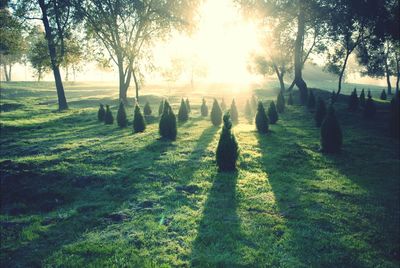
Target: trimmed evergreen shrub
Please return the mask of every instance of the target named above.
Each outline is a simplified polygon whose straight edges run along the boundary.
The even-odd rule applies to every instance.
[[[104,105],[102,104],[101,103],[98,111],[98,120],[102,122],[104,122],[105,118],[105,114],[106,112],[104,108]]]
[[[110,109],[109,105],[106,105],[106,110],[104,119],[104,123],[107,124],[113,124],[114,120],[112,113]]]
[[[238,144],[234,135],[232,132],[232,124],[229,113],[226,113],[223,118],[224,123],[218,144],[216,152],[216,161],[220,171],[234,171],[236,168],[236,163],[239,155]]]
[[[281,90],[278,95],[277,98],[277,110],[279,113],[283,113],[285,109],[285,101],[284,96],[282,90]]]
[[[349,98],[348,105],[348,109],[349,111],[353,111],[353,112],[357,110],[358,109],[359,101],[357,94],[356,88],[355,87]]]
[[[245,106],[245,114],[247,117],[251,117],[252,115],[252,109],[250,103],[250,102],[248,99]]]
[[[222,111],[225,111],[227,106],[226,105],[225,100],[224,102],[224,98],[223,97],[221,103],[220,107]]]
[[[238,123],[238,112],[235,102],[235,100],[233,99],[231,104],[229,112],[230,114],[231,121],[234,123]]]
[[[385,90],[383,89],[381,94],[380,97],[381,100],[387,100],[387,95]]]
[[[164,100],[161,100],[159,106],[158,113],[160,117],[163,113],[164,109]]]
[[[400,99],[399,94],[396,94],[392,99],[390,105],[390,132],[392,137],[398,139],[399,139],[399,129],[400,123],[399,119],[400,113]]]
[[[121,101],[118,109],[117,116],[117,122],[119,127],[123,128],[127,126],[127,117],[124,105],[122,101]]]
[[[211,117],[211,121],[214,126],[219,126],[222,122],[222,112],[217,100],[215,98],[214,100],[210,116]]]
[[[288,105],[294,105],[293,96],[292,97],[292,92],[290,92],[289,95],[287,102]]]
[[[268,111],[268,115],[269,121],[271,124],[275,124],[278,120],[278,115],[274,101],[272,101],[269,106]]]
[[[310,109],[314,109],[316,104],[315,97],[313,93],[313,90],[309,90],[308,98],[307,103],[307,107]]]
[[[204,98],[202,99],[201,112],[201,116],[205,117],[208,116],[208,105],[207,107],[206,102]]]
[[[376,109],[375,104],[371,96],[369,95],[367,100],[366,101],[365,105],[364,112],[363,111],[364,118],[369,119],[373,118],[376,112]]]
[[[183,98],[181,101],[181,103],[178,113],[178,121],[181,122],[186,122],[189,118],[187,106],[185,101],[184,100]]]
[[[189,102],[188,97],[186,100],[186,104],[188,113],[192,112],[191,111],[190,103]]]
[[[258,101],[255,95],[252,95],[251,102],[251,107],[253,111],[257,111],[258,107]]]
[[[370,90],[368,88],[367,98],[372,98],[372,95]]]
[[[144,107],[143,111],[145,116],[149,116],[153,113],[152,112],[149,102],[147,101]]]
[[[336,153],[341,150],[342,142],[342,133],[340,125],[336,117],[335,113],[334,108],[330,105],[326,116],[322,123],[321,128],[321,148],[322,152],[327,153]]]
[[[142,132],[145,130],[146,126],[146,124],[143,116],[141,112],[141,110],[138,104],[136,103],[134,111],[133,128],[134,133]]]
[[[360,94],[359,98],[359,102],[360,106],[364,107],[365,105],[365,95],[364,88],[363,88]]]
[[[263,105],[261,101],[259,101],[257,111],[255,118],[255,121],[256,127],[259,133],[267,133],[269,129],[269,121],[267,116]]]
[[[314,117],[315,121],[317,127],[320,127],[326,115],[326,106],[324,100],[319,97],[318,98],[317,109]]]
[[[167,100],[165,100],[164,103],[164,110],[161,116],[159,124],[159,132],[162,137],[167,139],[174,140],[176,139],[177,134],[176,117],[174,113]]]

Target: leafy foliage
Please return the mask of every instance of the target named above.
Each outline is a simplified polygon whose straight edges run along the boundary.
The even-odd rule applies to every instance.
[[[341,150],[342,142],[342,133],[341,128],[337,119],[335,113],[334,109],[332,105],[329,106],[328,112],[321,126],[321,146],[322,152],[329,153],[337,153]]]
[[[105,116],[106,112],[104,108],[104,105],[102,104],[101,103],[98,111],[98,120],[102,122],[106,121],[105,120]]]
[[[200,110],[201,108],[201,116],[205,117],[208,116],[208,107],[204,98],[202,100],[202,104]]]
[[[136,103],[134,111],[133,128],[134,133],[144,132],[146,127],[145,119],[144,118],[141,112],[141,110],[138,103]]]
[[[104,119],[104,123],[107,124],[113,124],[114,120],[114,118],[110,109],[109,105],[106,105],[106,111]]]
[[[267,133],[269,129],[269,121],[267,116],[263,105],[261,101],[259,101],[256,114],[255,121],[256,127],[259,133]]]
[[[326,115],[326,107],[325,102],[322,98],[318,97],[318,103],[316,112],[314,117],[315,121],[317,127],[320,127]]]
[[[159,132],[162,137],[167,139],[174,140],[176,139],[177,133],[176,117],[172,109],[167,100],[165,100],[164,103],[164,110],[162,115],[161,116],[159,124]]]
[[[278,120],[278,115],[274,101],[272,101],[269,106],[268,111],[268,115],[269,121],[271,124],[275,124]]]
[[[216,155],[216,161],[220,171],[234,171],[236,168],[236,163],[239,155],[239,151],[238,144],[236,140],[235,136],[232,132],[232,121],[231,123],[229,112],[223,116],[224,124],[222,130],[219,141],[217,146]]]
[[[118,109],[117,116],[117,120],[118,126],[122,128],[127,126],[127,117],[125,108],[123,102],[121,101]]]
[[[214,126],[219,126],[222,122],[222,111],[219,105],[217,100],[215,98],[214,100],[210,116],[211,117],[211,121]]]
[[[178,113],[178,121],[181,122],[185,122],[189,119],[188,110],[186,103],[183,98],[181,101],[180,107]]]

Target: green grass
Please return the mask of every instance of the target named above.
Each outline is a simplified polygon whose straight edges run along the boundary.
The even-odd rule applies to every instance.
[[[115,117],[117,108],[115,89],[99,88],[101,97],[91,84],[76,84],[67,89],[71,109],[61,113],[56,111],[55,94],[50,83],[4,83],[1,89],[1,133],[0,140],[1,204],[0,227],[1,238],[0,261],[2,267],[152,267],[167,266],[220,267],[399,267],[399,143],[387,136],[387,105],[381,103],[374,121],[364,121],[360,112],[348,114],[344,100],[335,106],[344,132],[344,146],[341,155],[330,156],[319,153],[319,130],[314,127],[313,114],[299,106],[289,107],[268,135],[258,135],[253,124],[243,117],[244,100],[239,100],[240,122],[234,127],[241,153],[238,170],[234,173],[218,173],[215,163],[215,152],[220,130],[199,115],[200,95],[190,98],[192,109],[191,119],[178,127],[178,139],[174,142],[159,140],[157,118],[152,118],[145,133],[133,134],[131,124],[125,129],[119,129],[116,124],[109,126],[97,122],[98,102],[110,103]],[[142,98],[150,101],[153,112],[157,112],[162,91]],[[257,94],[265,101],[275,97],[275,91],[257,90]],[[181,95],[168,96],[176,112]],[[132,122],[133,106],[127,109],[128,118]],[[329,93],[316,90],[315,94],[328,97]],[[209,91],[208,105],[214,95]]]

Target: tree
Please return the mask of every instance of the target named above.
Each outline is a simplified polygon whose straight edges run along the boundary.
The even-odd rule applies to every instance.
[[[258,104],[257,112],[256,115],[255,119],[256,127],[259,133],[267,133],[269,129],[269,125],[268,118],[265,111],[264,107],[261,101]]]
[[[123,128],[127,126],[127,117],[125,107],[123,102],[120,102],[119,107],[117,113],[117,122],[119,127]],[[137,104],[136,105],[137,107]]]
[[[141,112],[140,106],[136,103],[134,111],[133,129],[134,133],[144,132],[146,127],[146,123],[144,118]]]
[[[167,100],[165,100],[164,103],[164,109],[160,119],[159,126],[159,132],[162,137],[171,140],[175,140],[177,135],[176,117],[172,109]]]
[[[222,111],[219,105],[217,100],[215,98],[214,100],[210,116],[211,117],[211,121],[214,126],[219,126],[222,122]]]
[[[318,101],[317,108],[314,119],[317,127],[320,127],[326,115],[326,106],[324,101],[322,98],[318,97]]]
[[[105,124],[113,124],[114,120],[112,113],[110,109],[109,105],[106,105],[106,111],[104,119]]]
[[[204,116],[208,116],[208,107],[207,107],[205,99],[203,97],[202,101],[201,110],[201,116],[206,117]]]
[[[12,80],[12,66],[16,63],[20,61],[26,49],[25,45],[25,41],[22,34],[22,30],[23,28],[21,23],[16,17],[12,15],[8,8],[0,8],[0,63],[3,67],[4,75],[5,80],[8,82]]]
[[[239,155],[239,151],[238,144],[236,140],[235,136],[232,132],[232,121],[231,123],[229,112],[224,115],[223,119],[224,123],[220,137],[217,147],[216,154],[216,161],[220,171],[234,171],[236,168],[236,163]]]
[[[69,71],[71,67],[72,69],[75,81],[75,77],[76,71],[80,69],[80,64],[82,60],[83,60],[85,55],[84,54],[82,45],[81,40],[78,40],[76,36],[70,35],[65,41],[65,54],[61,63],[61,66],[65,68],[65,81],[69,81]]]
[[[151,107],[148,101],[145,103],[145,105],[143,111],[144,111],[144,115],[146,116],[150,116],[152,113]]]
[[[283,113],[285,109],[285,101],[283,93],[283,91],[281,90],[278,95],[277,98],[277,110],[279,113]]]
[[[27,58],[31,65],[35,70],[37,77],[38,81],[41,81],[43,75],[51,70],[51,61],[48,48],[48,44],[43,33],[37,33],[40,35],[35,39],[31,34],[30,37],[32,40],[31,45],[29,49],[27,54]]]
[[[230,114],[231,121],[234,123],[238,123],[238,112],[235,102],[235,100],[233,99],[231,104],[229,112]]]
[[[387,95],[384,89],[383,89],[381,93],[380,98],[382,100],[387,100]]]
[[[171,0],[167,1],[159,0],[145,0],[141,1],[121,0],[117,1],[101,0],[84,0],[86,1],[75,0],[76,4],[85,20],[86,27],[91,37],[96,37],[107,50],[111,59],[116,65],[118,69],[119,79],[119,96],[122,101],[126,102],[127,98],[127,91],[131,81],[132,76],[135,77],[140,65],[140,61],[144,59],[144,54],[153,42],[169,33],[174,29],[186,29],[190,30],[194,16],[195,11],[199,1],[181,0]],[[136,92],[138,96],[138,87]]]
[[[190,103],[188,98],[186,98],[186,104],[188,112],[189,114],[191,111]]]
[[[167,81],[169,89],[171,89],[171,85],[177,81],[181,76],[183,72],[184,68],[184,64],[182,59],[180,58],[172,58],[170,61],[169,66],[163,68],[161,72],[161,76]]]
[[[105,116],[106,112],[104,108],[104,105],[102,104],[101,103],[98,111],[98,120],[102,122],[106,121],[105,120]]]
[[[337,153],[341,150],[342,142],[342,133],[341,128],[335,114],[334,108],[330,105],[328,112],[321,126],[321,151],[325,153]]]
[[[268,109],[268,115],[269,121],[271,124],[275,124],[278,120],[278,115],[274,101],[273,100],[270,104],[269,108]]]
[[[356,88],[355,87],[349,98],[348,106],[348,110],[353,112],[357,110],[358,109],[359,101],[357,94]]]
[[[17,2],[15,8],[17,16],[26,19],[32,19],[41,20],[43,24],[49,52],[51,67],[52,68],[55,81],[57,93],[59,110],[63,110],[68,109],[68,107],[61,76],[59,68],[65,54],[65,39],[71,32],[72,25],[74,24],[76,16],[76,10],[70,1],[54,0],[37,0],[33,1],[27,0],[22,0]]]
[[[363,88],[360,94],[359,99],[360,106],[364,107],[365,105],[365,93],[364,88]]]
[[[312,90],[310,89],[309,91],[307,103],[307,108],[312,109],[316,108],[315,107],[316,101],[315,102],[315,97]]]
[[[178,121],[181,122],[186,122],[189,118],[187,106],[183,98],[182,98],[180,107],[178,113]]]

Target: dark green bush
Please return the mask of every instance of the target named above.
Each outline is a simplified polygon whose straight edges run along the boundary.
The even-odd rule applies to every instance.
[[[174,113],[167,100],[165,100],[164,103],[164,110],[161,116],[159,124],[159,132],[162,137],[167,139],[174,140],[176,139],[177,134],[176,117]]]
[[[181,103],[178,113],[178,121],[181,122],[186,122],[189,118],[187,106],[185,101],[184,100],[183,98],[181,101]]]
[[[270,104],[269,108],[268,109],[268,115],[269,121],[271,124],[275,124],[278,120],[278,115],[274,101],[273,100]]]
[[[259,101],[256,115],[255,120],[256,127],[259,133],[267,133],[269,129],[269,121],[267,116],[263,105],[261,101]]]
[[[374,117],[376,113],[376,109],[375,104],[371,96],[369,95],[367,100],[366,101],[363,114],[365,119],[370,119]]]
[[[147,101],[144,107],[143,111],[145,116],[150,116],[152,114],[152,110],[148,101]]]
[[[109,105],[106,105],[106,110],[104,119],[104,123],[107,124],[113,124],[114,120],[112,113],[110,109]]]
[[[372,95],[370,90],[368,88],[367,98],[372,98]]]
[[[291,91],[289,94],[289,96],[287,102],[288,105],[294,105],[293,96]]]
[[[201,112],[201,116],[205,117],[208,116],[208,105],[207,107],[206,102],[204,98],[202,99]]]
[[[123,128],[127,126],[127,117],[125,108],[123,102],[121,101],[118,109],[117,116],[117,122],[119,127]]]
[[[232,122],[231,122],[229,113],[226,113],[223,118],[224,123],[218,144],[216,152],[216,161],[220,171],[234,171],[236,168],[236,163],[239,155],[239,151],[237,142],[235,137],[231,130],[232,126]]]
[[[399,139],[399,127],[400,123],[399,119],[400,113],[400,98],[398,92],[392,99],[390,105],[390,128],[391,136],[394,138]]]
[[[190,103],[188,98],[186,98],[186,104],[188,113],[192,112],[191,111],[191,108]]]
[[[102,122],[104,122],[105,118],[105,114],[106,112],[104,108],[104,105],[102,104],[101,103],[98,111],[98,120]]]
[[[349,98],[348,103],[348,110],[353,112],[357,110],[358,109],[359,101],[357,94],[356,88],[355,87]]]
[[[277,98],[277,110],[279,113],[283,113],[285,109],[285,101],[283,93],[283,91],[281,90],[278,95]]]
[[[211,121],[214,126],[219,126],[222,122],[222,112],[217,100],[215,98],[214,100],[210,116],[211,117]]]
[[[146,126],[146,124],[143,116],[141,112],[141,110],[138,104],[136,103],[134,111],[133,129],[133,130],[135,133],[142,132],[145,130]]]
[[[316,104],[315,97],[313,91],[314,90],[309,90],[308,98],[307,103],[307,108],[312,109],[314,109]]]
[[[320,127],[326,115],[326,106],[324,100],[319,97],[318,96],[317,108],[314,119],[317,127]]]
[[[365,105],[365,95],[364,88],[363,88],[360,94],[359,98],[359,102],[360,106],[364,107]]]
[[[164,111],[164,100],[161,100],[160,102],[158,112],[160,117],[163,113]]]
[[[331,104],[326,116],[322,123],[321,128],[321,148],[322,152],[327,153],[336,153],[341,150],[342,142],[342,133],[340,125],[336,117],[334,109]]]
[[[233,99],[231,104],[229,112],[230,114],[231,121],[234,123],[238,123],[238,112],[235,102],[235,100]]]
[[[224,99],[225,98],[222,98],[221,105],[220,104],[221,111],[225,111],[227,107],[225,102]]]
[[[387,95],[385,90],[383,89],[381,93],[380,98],[382,100],[387,100]]]
[[[245,114],[247,117],[251,117],[253,113],[252,110],[250,103],[250,102],[248,99],[245,106]]]

